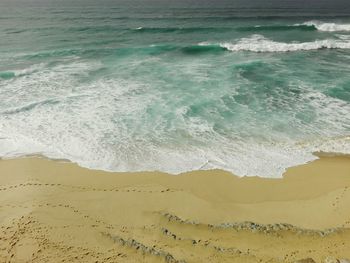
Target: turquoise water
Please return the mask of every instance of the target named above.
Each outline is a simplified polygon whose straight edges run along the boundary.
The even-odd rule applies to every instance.
[[[226,2],[219,4],[188,2],[174,3],[102,1],[98,2],[38,1],[30,2],[9,1],[0,3],[0,156],[9,157],[39,153],[54,158],[64,158],[91,168],[118,171],[158,170],[175,173],[198,169],[221,168],[239,175],[280,176],[286,168],[315,159],[311,152],[320,151],[350,153],[350,6],[345,3],[337,5],[298,6],[286,1],[279,5]]]

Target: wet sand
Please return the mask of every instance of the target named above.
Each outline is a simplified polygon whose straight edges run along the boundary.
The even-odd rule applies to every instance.
[[[323,155],[319,160],[287,170],[282,180],[253,177],[240,178],[223,171],[196,171],[175,176],[157,172],[127,173],[112,173],[85,169],[71,163],[31,157],[0,161],[0,262],[240,262],[291,262],[311,258],[316,262],[338,262],[331,260],[350,258],[350,158],[346,156],[331,156]]]

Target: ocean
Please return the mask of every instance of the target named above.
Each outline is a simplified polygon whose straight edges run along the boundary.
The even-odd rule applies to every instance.
[[[67,159],[89,168],[113,171],[162,171],[174,174],[201,169],[222,169],[240,176],[280,177],[286,168],[315,160],[314,152],[350,153],[350,5],[348,1],[208,1],[106,1],[2,0],[0,4],[0,157],[9,158],[26,155],[39,154],[52,158]]]

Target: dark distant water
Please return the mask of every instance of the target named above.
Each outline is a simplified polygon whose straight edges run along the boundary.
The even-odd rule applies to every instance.
[[[0,156],[9,157],[27,154],[40,153],[53,158],[66,158],[88,167],[117,171],[160,170],[175,173],[196,169],[220,168],[242,175],[279,176],[285,168],[312,160],[314,151],[324,151],[350,153],[350,5],[348,1],[143,1],[5,1],[0,1]]]

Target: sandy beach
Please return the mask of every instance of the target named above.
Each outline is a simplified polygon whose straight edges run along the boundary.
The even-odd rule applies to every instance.
[[[0,263],[296,263],[350,263],[350,0],[34,0],[0,0]]]
[[[217,170],[191,172],[175,176],[156,172],[130,173],[113,173],[84,169],[72,163],[32,157],[0,161],[0,262],[241,262],[348,262],[342,259],[350,259],[350,158],[346,156],[329,156],[323,155],[319,160],[287,170],[282,179],[268,179],[256,177],[237,177],[227,172]]]

